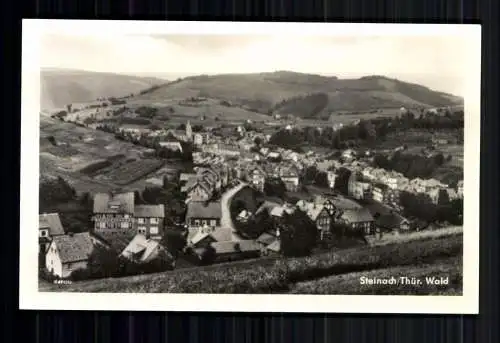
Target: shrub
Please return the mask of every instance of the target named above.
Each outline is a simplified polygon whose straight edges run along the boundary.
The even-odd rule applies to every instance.
[[[91,274],[89,270],[85,268],[79,268],[81,269],[77,269],[72,272],[69,277],[72,281],[80,281],[89,279],[91,276]]]
[[[48,271],[45,267],[41,267],[43,268],[39,268],[39,278],[48,282],[52,283],[53,281],[57,279],[57,277],[53,274]]]

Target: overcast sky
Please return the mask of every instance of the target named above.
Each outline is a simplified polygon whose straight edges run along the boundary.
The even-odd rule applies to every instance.
[[[463,95],[463,75],[468,65],[462,51],[467,47],[460,37],[407,37],[314,37],[227,35],[175,35],[159,36],[129,35],[96,37],[52,35],[44,35],[41,44],[41,68],[60,68],[119,73],[134,75],[183,76],[198,74],[246,73],[282,70],[337,76],[341,78],[371,75],[383,75],[422,84],[436,90],[448,92],[457,95]]]

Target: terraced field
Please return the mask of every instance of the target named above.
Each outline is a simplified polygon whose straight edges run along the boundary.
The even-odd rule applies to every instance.
[[[137,181],[163,166],[165,162],[157,160],[143,160],[141,156],[146,149],[127,142],[119,141],[111,134],[64,122],[45,116],[41,116],[40,129],[40,152],[39,161],[41,174],[51,176],[60,176],[66,180],[79,192],[102,192],[133,183],[138,185]],[[50,143],[51,136],[55,140],[56,145]]]
[[[110,182],[119,185],[126,185],[146,176],[162,167],[164,165],[164,161],[155,159],[142,159],[131,162],[125,163],[117,167],[112,169],[105,174],[101,174],[96,178],[100,181]]]

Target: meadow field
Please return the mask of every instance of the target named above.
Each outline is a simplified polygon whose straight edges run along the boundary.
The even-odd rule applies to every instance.
[[[310,293],[312,289],[319,293],[328,291],[329,294],[362,294],[371,292],[359,284],[359,274],[383,277],[387,275],[402,275],[406,273],[419,276],[441,275],[450,277],[450,288],[432,289],[431,287],[415,289],[406,288],[403,292],[418,294],[437,292],[455,294],[461,291],[463,236],[459,230],[451,230],[444,236],[415,237],[400,243],[389,242],[376,246],[368,246],[324,252],[307,257],[293,258],[265,258],[242,262],[181,269],[162,273],[76,282],[71,285],[41,285],[40,291],[75,292],[177,293],[237,293],[241,294],[260,293]],[[335,283],[335,277],[342,277]]]

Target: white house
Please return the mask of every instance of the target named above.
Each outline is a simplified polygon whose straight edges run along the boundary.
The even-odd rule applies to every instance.
[[[98,240],[91,236],[89,232],[84,232],[82,233],[70,233],[66,235],[54,236],[45,256],[46,267],[49,272],[60,278],[66,278],[70,276],[73,271],[87,268],[89,259]]]

